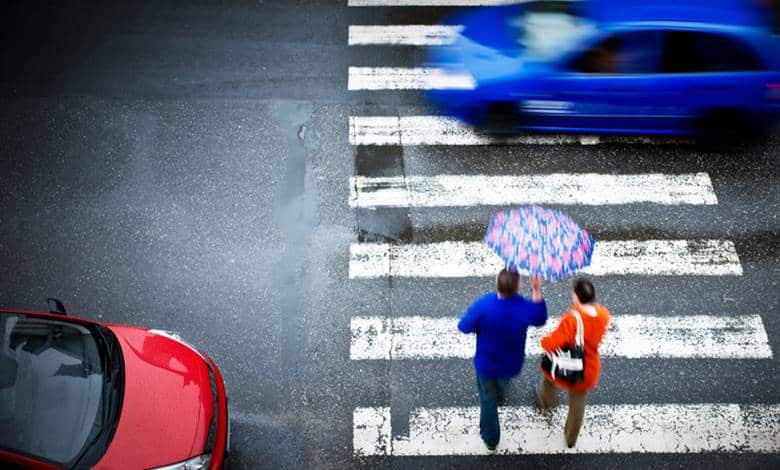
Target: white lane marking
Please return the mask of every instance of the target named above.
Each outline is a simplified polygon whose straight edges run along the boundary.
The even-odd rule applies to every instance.
[[[387,455],[391,454],[391,411],[389,407],[378,407],[374,408],[358,408],[353,411],[353,447],[355,454],[362,455]]]
[[[596,145],[604,143],[647,144],[655,145],[672,144],[678,145],[692,143],[691,139],[676,137],[612,136],[558,134],[544,134],[497,137],[483,134],[451,117],[430,115],[417,116],[349,116],[349,140],[351,145],[393,145],[416,146],[441,145],[502,145],[525,144],[545,145],[566,144]]]
[[[349,140],[351,145],[401,145],[401,141],[400,118],[396,116],[349,116]]]
[[[438,68],[364,67],[358,67],[350,66],[348,70],[348,90],[419,90],[442,89],[472,89],[476,86],[473,77],[466,73],[451,73]]]
[[[609,330],[599,349],[602,356],[637,358],[657,357],[672,358],[758,359],[772,359],[772,352],[762,320],[759,315],[723,316],[698,315],[684,316],[621,315],[612,317]],[[350,360],[465,359],[473,357],[475,349],[475,336],[460,333],[457,328],[458,318],[413,316],[409,317],[352,317],[351,325]],[[541,355],[540,338],[558,326],[558,318],[550,318],[544,328],[529,328],[526,344],[526,355]]]
[[[628,240],[624,241],[596,241],[591,264],[581,273],[600,276],[607,275],[690,275],[709,276],[742,275],[742,268],[733,242],[726,240]],[[504,265],[500,258],[481,242],[459,242],[450,241],[428,244],[400,244],[355,243],[350,245],[349,278],[406,277],[439,278],[487,277],[495,275]]]
[[[390,7],[409,6],[498,6],[525,3],[533,0],[348,0],[348,7],[373,7],[386,6]]]
[[[383,45],[434,46],[451,45],[464,27],[460,25],[350,25],[348,32],[348,42],[349,46],[360,45]]]
[[[567,408],[562,405],[548,415],[543,415],[533,406],[498,408],[502,430],[497,453],[505,455],[522,454],[673,453],[774,453],[780,451],[780,404],[754,405],[702,403],[698,404],[649,404],[587,405],[586,417],[575,447],[570,449],[564,444],[563,431]],[[487,453],[479,434],[479,407],[453,407],[449,408],[416,408],[409,415],[409,437],[392,437],[389,408],[357,408],[353,415],[353,439],[356,444],[353,450],[356,455],[428,456],[459,455],[483,455]]]
[[[350,178],[350,206],[358,208],[397,207],[446,207],[484,205],[540,204],[585,205],[613,205],[637,203],[650,203],[671,205],[688,204],[715,205],[717,200],[709,175],[704,173],[673,175],[655,173],[628,175],[555,173],[557,174],[511,176],[459,175],[376,177],[355,176]]]

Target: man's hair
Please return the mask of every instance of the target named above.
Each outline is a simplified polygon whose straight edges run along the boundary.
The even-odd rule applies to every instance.
[[[518,293],[519,274],[518,272],[504,268],[497,274],[496,285],[497,292],[506,297],[514,295]]]
[[[573,290],[575,294],[581,303],[585,304],[593,302],[595,299],[595,290],[593,285],[588,279],[582,278],[576,278],[573,282]]]

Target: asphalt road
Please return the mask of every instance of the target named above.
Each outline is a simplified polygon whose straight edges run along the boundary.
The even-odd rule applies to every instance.
[[[466,360],[350,361],[350,320],[355,316],[458,316],[477,295],[492,288],[489,278],[431,279],[404,278],[356,279],[349,278],[349,248],[355,242],[423,243],[479,240],[494,207],[359,209],[349,207],[349,177],[458,174],[511,175],[556,173],[709,173],[719,204],[706,206],[562,206],[601,240],[723,238],[733,241],[745,274],[741,276],[606,276],[597,280],[600,300],[615,313],[651,313],[659,315],[760,315],[773,353],[780,352],[778,207],[780,131],[763,144],[707,153],[685,145],[547,145],[399,147],[357,147],[349,144],[349,115],[415,115],[431,113],[417,92],[347,92],[348,66],[412,66],[420,53],[414,47],[347,47],[347,31],[350,24],[432,24],[453,8],[348,8],[343,1],[42,2],[33,0],[2,5],[0,28],[0,307],[44,310],[46,296],[61,298],[70,311],[87,318],[174,330],[209,353],[221,367],[230,394],[233,468],[628,468],[779,468],[780,455],[746,453],[400,457],[354,456],[352,412],[358,407],[391,407],[394,437],[407,434],[409,411],[419,407],[477,406],[472,365]],[[590,404],[693,403],[778,404],[780,363],[773,359],[609,359],[600,385]],[[531,358],[509,397],[510,405],[530,405],[538,373]],[[568,307],[567,284],[547,283],[542,287],[552,314]]]

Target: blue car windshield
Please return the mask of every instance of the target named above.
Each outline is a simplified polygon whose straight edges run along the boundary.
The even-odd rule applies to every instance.
[[[510,24],[518,30],[518,40],[521,47],[523,56],[531,60],[550,61],[571,50],[579,44],[582,39],[596,31],[593,23],[581,17],[566,13],[554,12],[528,12],[510,20]]]

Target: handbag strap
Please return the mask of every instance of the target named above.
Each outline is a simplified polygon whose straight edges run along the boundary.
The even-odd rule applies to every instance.
[[[577,322],[577,329],[575,335],[575,346],[578,346],[584,348],[584,326],[583,321],[579,312],[575,310],[571,311]]]

